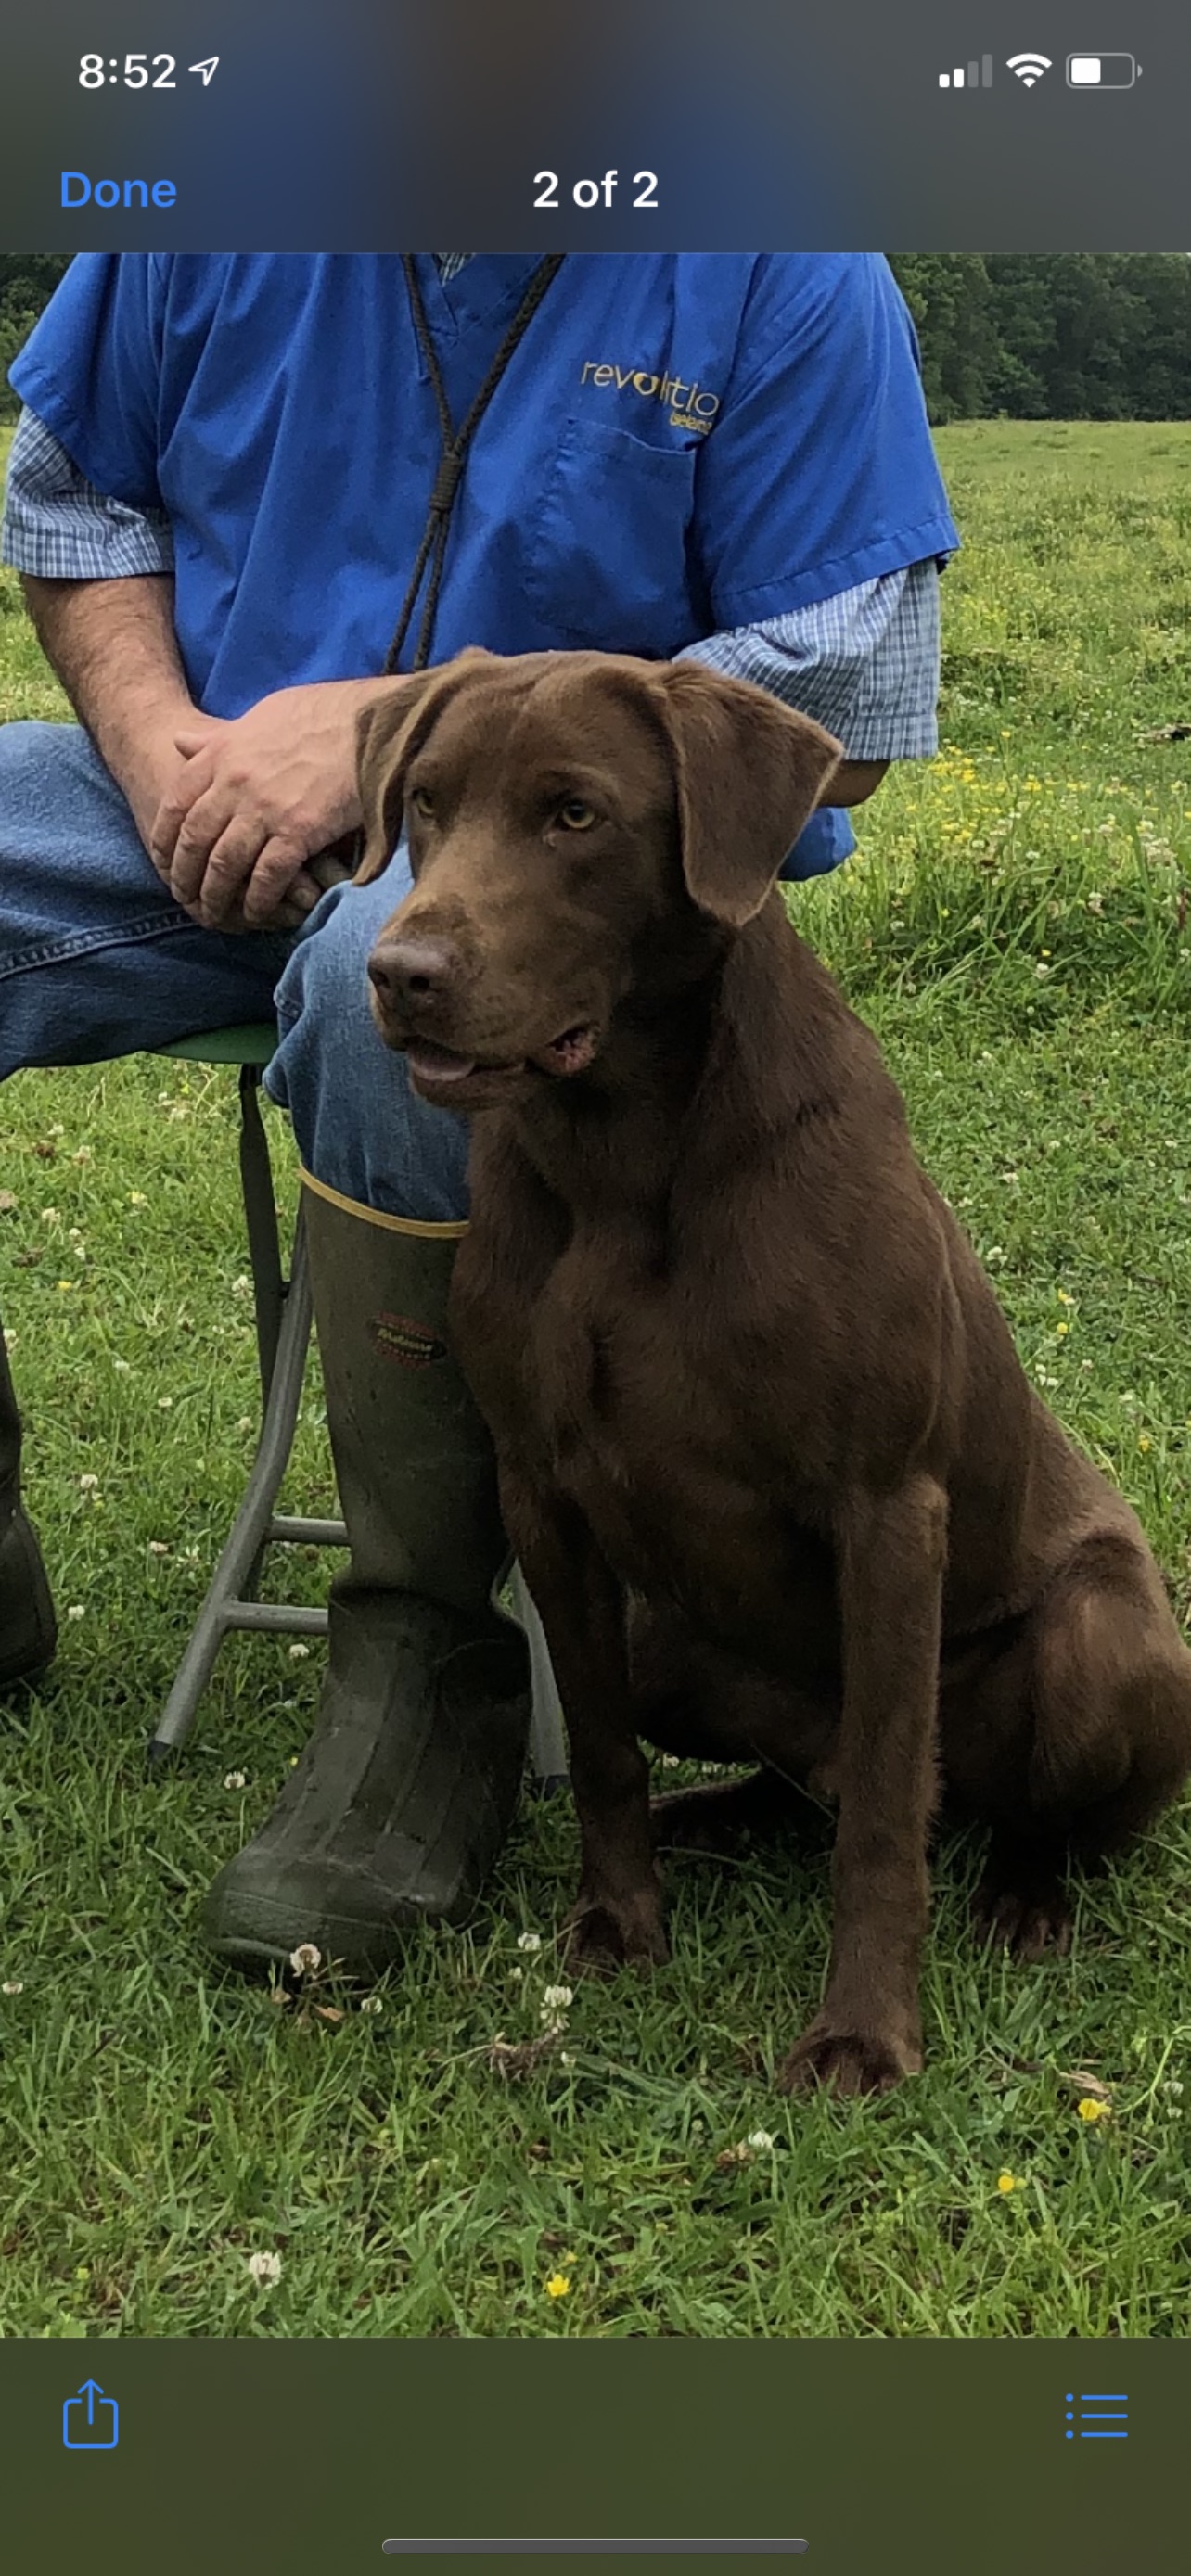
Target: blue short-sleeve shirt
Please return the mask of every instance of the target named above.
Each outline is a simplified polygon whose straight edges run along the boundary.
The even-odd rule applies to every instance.
[[[864,255],[602,255],[569,257],[527,330],[478,431],[456,508],[433,645],[436,662],[475,642],[503,652],[586,646],[666,658],[718,630],[773,617],[957,544],[927,428],[911,322],[885,261]],[[11,372],[14,385],[96,487],[137,509],[165,508],[175,533],[176,631],[192,694],[210,713],[236,715],[273,687],[381,669],[422,530],[441,440],[433,392],[415,341],[400,262],[393,256],[94,255],[77,258]],[[454,417],[462,419],[535,269],[531,257],[478,255],[446,286],[427,255],[418,273]]]

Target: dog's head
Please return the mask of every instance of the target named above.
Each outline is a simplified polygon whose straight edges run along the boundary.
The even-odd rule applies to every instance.
[[[660,665],[584,652],[499,658],[475,651],[435,672],[402,679],[360,719],[358,747],[366,842],[359,883],[381,874],[406,823],[415,884],[379,936],[369,961],[373,1012],[386,1043],[406,1053],[414,1085],[427,1100],[469,1110],[494,1105],[529,1087],[583,1075],[606,1047],[621,1005],[647,1009],[650,993],[672,992],[762,908],[782,861],[838,763],[839,747],[825,732],[760,691],[692,663]]]

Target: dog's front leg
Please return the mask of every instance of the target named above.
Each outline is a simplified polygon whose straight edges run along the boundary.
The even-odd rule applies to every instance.
[[[660,1875],[654,1854],[649,1809],[649,1770],[632,1721],[623,1590],[576,1507],[501,1472],[501,1500],[504,1523],[542,1620],[560,1693],[570,1748],[572,1784],[581,1832],[582,1870],[579,1893],[567,1924],[569,1962],[606,1969],[626,1962],[648,1965],[667,1959]]]
[[[923,2063],[918,1993],[920,1948],[928,1913],[927,1834],[934,1797],[941,1595],[946,1554],[947,1498],[933,1478],[919,1473],[891,1494],[853,1494],[836,1522],[844,1691],[837,1759],[839,1818],[833,1861],[833,1939],[823,2008],[786,2061],[781,2078],[785,2090],[820,2081],[848,2094],[884,2089]]]

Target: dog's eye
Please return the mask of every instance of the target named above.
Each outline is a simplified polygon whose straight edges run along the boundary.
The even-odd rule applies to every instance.
[[[422,819],[431,819],[434,812],[434,800],[429,791],[423,787],[414,787],[410,792],[409,802],[413,811]]]
[[[572,831],[584,831],[592,827],[597,819],[594,809],[582,799],[575,797],[566,800],[559,809],[558,819],[565,829]]]

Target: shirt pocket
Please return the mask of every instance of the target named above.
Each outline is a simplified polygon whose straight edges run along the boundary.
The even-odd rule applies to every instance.
[[[694,452],[689,449],[661,449],[617,427],[570,421],[563,434],[532,521],[525,582],[527,599],[558,644],[668,658],[699,631],[692,607],[687,541],[694,510]]]

